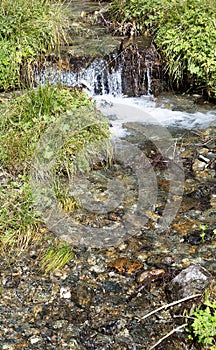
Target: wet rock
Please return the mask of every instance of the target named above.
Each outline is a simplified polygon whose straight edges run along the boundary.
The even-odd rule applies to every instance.
[[[60,292],[60,298],[69,299],[71,298],[71,295],[70,288],[61,287]]]
[[[211,197],[210,203],[212,207],[216,207],[216,194],[212,194]]]
[[[36,337],[34,336],[30,338],[30,343],[33,345],[38,344],[36,345],[40,345],[37,343],[40,343],[42,339],[40,337]]]
[[[207,270],[202,267],[198,265],[192,265],[187,268],[183,270],[167,285],[166,290],[171,300],[175,300],[183,298],[193,294],[200,293],[201,293],[209,286],[211,279],[211,275]]]
[[[149,267],[157,268],[159,269],[164,268],[166,269],[174,263],[175,259],[176,258],[172,255],[165,253],[162,252],[158,254],[153,254],[151,253],[147,259],[146,263],[147,263]]]
[[[110,349],[110,347],[113,343],[112,337],[106,335],[98,334],[95,339],[94,342],[95,345],[97,349],[101,349],[108,350]]]
[[[203,147],[199,149],[199,155],[201,155],[205,157],[207,156],[209,152],[208,148]]]
[[[122,288],[120,284],[114,281],[104,281],[104,283],[103,287],[105,291],[109,293],[109,292],[116,293],[117,293],[121,292]]]
[[[53,322],[53,328],[55,329],[59,329],[64,328],[65,330],[68,324],[68,321],[66,320],[55,320],[57,321]]]
[[[138,259],[144,262],[144,260],[145,262],[148,257],[148,253],[144,251],[142,251],[138,253],[137,256]]]
[[[162,269],[154,269],[150,270],[144,271],[137,275],[136,281],[139,283],[147,284],[151,283],[151,282],[159,279],[162,278],[165,273],[166,272]]]
[[[93,292],[91,289],[86,286],[82,284],[81,284],[74,288],[74,289],[72,293],[72,300],[80,306],[82,307],[86,307],[90,305],[92,300]]]
[[[71,338],[69,342],[67,344],[67,349],[70,350],[84,350],[87,348],[85,348],[79,344],[78,343],[76,339],[72,338]]]

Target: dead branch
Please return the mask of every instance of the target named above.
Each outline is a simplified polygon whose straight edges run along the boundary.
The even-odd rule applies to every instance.
[[[181,303],[188,300],[195,298],[199,296],[201,296],[200,292],[199,294],[190,295],[190,296],[174,301],[173,302],[162,306],[152,311],[138,319],[138,322],[140,322],[140,321],[145,319],[158,312],[164,309],[166,309],[173,306]]]

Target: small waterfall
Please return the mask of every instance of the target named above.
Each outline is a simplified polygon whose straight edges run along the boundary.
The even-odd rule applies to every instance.
[[[150,95],[152,94],[151,84],[152,84],[151,72],[151,68],[149,67],[148,66],[146,70],[147,84],[147,94]]]
[[[105,59],[98,58],[93,61],[86,69],[82,69],[78,74],[78,84],[82,84],[87,86],[90,91],[92,95],[105,95],[109,94],[115,96],[122,96],[122,68],[120,64],[118,67],[110,67],[108,63]]]
[[[103,57],[96,57],[88,64],[84,57],[82,64],[80,64],[81,58],[71,57],[68,60],[69,64],[67,70],[62,68],[56,67],[48,63],[41,72],[37,74],[36,83],[43,84],[48,82],[55,84],[59,82],[67,86],[78,86],[87,88],[91,95],[98,95],[127,96],[156,95],[163,90],[163,79],[161,65],[158,59],[156,50],[152,47],[139,50],[138,47],[130,47],[120,52],[117,50],[110,54]]]
[[[107,61],[102,58],[96,58],[87,68],[81,68],[78,72],[69,71],[51,66],[48,66],[43,69],[43,71],[37,74],[35,79],[36,83],[43,84],[48,82],[52,84],[62,83],[67,86],[80,86],[88,89],[91,95],[103,95],[122,96],[122,68],[120,64],[118,67],[109,67]]]

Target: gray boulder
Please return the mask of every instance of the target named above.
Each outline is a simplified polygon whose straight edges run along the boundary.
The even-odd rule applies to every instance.
[[[166,289],[168,295],[171,300],[177,300],[194,294],[201,293],[208,287],[212,278],[211,274],[204,268],[199,265],[192,265],[187,268],[183,270],[172,280],[167,284]]]

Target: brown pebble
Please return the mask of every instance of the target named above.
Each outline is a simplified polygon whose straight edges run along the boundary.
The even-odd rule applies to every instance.
[[[162,277],[165,274],[165,270],[161,269],[151,269],[153,270],[149,270],[141,272],[139,275],[137,275],[136,281],[139,283],[150,283],[155,280]]]
[[[113,221],[119,221],[122,219],[120,217],[113,213],[110,213],[109,215],[109,219]]]
[[[130,258],[122,257],[123,258],[118,258],[110,262],[108,266],[111,269],[113,269],[117,271],[121,274],[125,274],[123,273],[129,274],[133,274],[140,270],[144,265],[140,261],[131,259]]]

